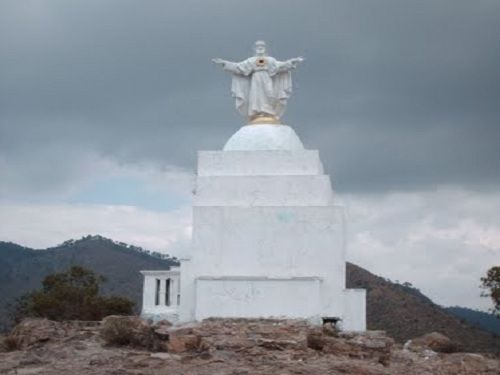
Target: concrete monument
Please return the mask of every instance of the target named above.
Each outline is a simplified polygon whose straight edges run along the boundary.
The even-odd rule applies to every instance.
[[[218,58],[213,60],[234,74],[232,88],[238,110],[244,115],[248,122],[229,139],[221,151],[199,151],[193,209],[193,237],[189,255],[182,259],[180,271],[180,305],[172,306],[180,322],[199,320],[210,317],[265,318],[303,318],[319,323],[323,320],[340,319],[343,330],[366,330],[365,290],[345,288],[345,229],[343,207],[336,205],[329,177],[324,172],[318,151],[304,149],[302,142],[291,127],[281,124],[280,118],[291,93],[290,70],[304,59],[298,58],[280,62],[266,55],[264,42],[256,42],[256,56],[235,64]],[[155,284],[162,295],[161,284],[170,276],[153,273],[145,277],[144,302],[143,313],[151,310],[151,303],[159,301],[151,290]]]

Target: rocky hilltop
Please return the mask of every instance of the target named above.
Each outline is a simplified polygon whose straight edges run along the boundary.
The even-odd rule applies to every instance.
[[[458,347],[443,335],[435,333],[408,342],[403,346],[396,343],[382,331],[370,331],[363,333],[340,333],[329,327],[315,327],[298,320],[259,320],[209,319],[200,323],[177,326],[173,326],[164,321],[153,325],[136,317],[110,316],[102,322],[56,322],[45,320],[25,320],[5,339],[0,354],[0,374],[45,374],[50,375],[83,374],[149,375],[172,374],[199,375],[204,374],[233,375],[274,374],[278,375],[299,374],[419,374],[476,374],[498,374],[500,370],[500,361],[492,355],[485,355],[455,352]]]

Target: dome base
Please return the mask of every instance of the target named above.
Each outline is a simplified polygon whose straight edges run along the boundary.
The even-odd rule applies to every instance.
[[[304,146],[295,132],[290,126],[277,124],[256,124],[254,125],[246,125],[240,128],[226,143],[223,149],[225,151],[239,151],[262,150],[303,150]]]

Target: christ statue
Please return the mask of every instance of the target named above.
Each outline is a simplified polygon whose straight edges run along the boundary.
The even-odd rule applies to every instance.
[[[304,60],[301,56],[284,61],[279,61],[267,54],[265,41],[256,41],[255,46],[255,56],[240,62],[231,62],[218,58],[212,59],[214,63],[222,65],[223,69],[232,73],[232,95],[235,99],[236,108],[251,124],[260,123],[272,123],[279,124],[292,90],[291,70]]]

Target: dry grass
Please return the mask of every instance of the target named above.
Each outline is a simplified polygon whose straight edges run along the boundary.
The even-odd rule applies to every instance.
[[[130,323],[125,320],[118,319],[114,319],[106,322],[102,327],[100,331],[100,335],[107,345],[115,345],[119,346],[128,345],[132,343],[134,339],[134,333]]]
[[[10,336],[6,336],[3,340],[3,346],[6,351],[13,351],[21,349],[21,343],[18,337],[17,337],[13,335],[8,335]]]

